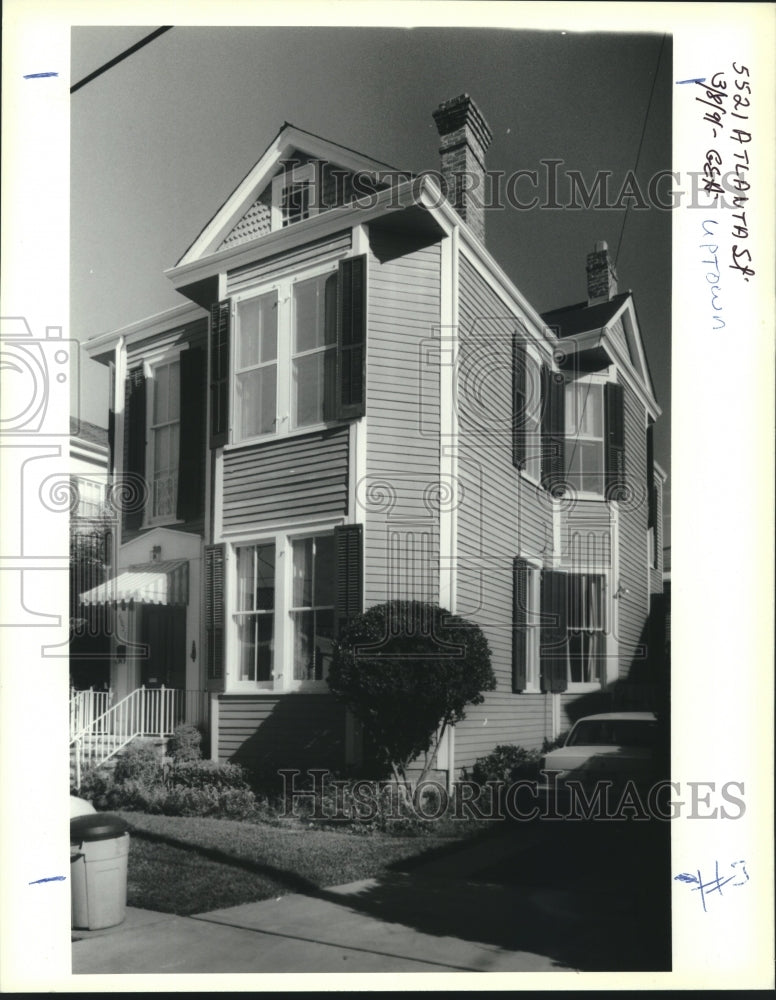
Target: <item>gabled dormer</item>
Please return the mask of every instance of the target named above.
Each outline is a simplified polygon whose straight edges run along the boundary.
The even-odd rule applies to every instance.
[[[641,410],[641,422],[646,432],[661,412],[656,400],[631,292],[618,292],[617,275],[606,243],[601,240],[587,258],[588,297],[585,301],[543,314],[543,320],[557,340],[556,361],[565,378],[565,386],[557,394],[560,414],[555,423],[565,428],[563,452],[564,479],[580,494],[616,499],[628,494],[628,481],[643,464],[627,454],[625,426],[626,394]]]
[[[389,183],[389,175],[398,176],[399,172],[391,166],[284,122],[273,142],[179,260],[176,267],[184,267],[228,248],[254,241],[349,202]]]

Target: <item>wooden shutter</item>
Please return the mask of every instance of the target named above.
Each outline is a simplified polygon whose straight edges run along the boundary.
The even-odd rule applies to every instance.
[[[193,520],[201,516],[204,510],[205,408],[205,354],[201,348],[190,348],[180,354],[180,402],[179,465],[177,500],[177,517],[182,520]]]
[[[362,524],[338,526],[334,532],[335,543],[336,587],[335,615],[337,632],[354,616],[361,613],[363,609],[363,572],[362,568],[363,536]]]
[[[528,564],[520,558],[515,558],[513,564],[513,625],[512,648],[512,690],[516,693],[524,691],[527,685],[527,665],[528,645],[527,640],[528,600],[531,570]]]
[[[513,399],[512,414],[512,460],[515,467],[522,470],[525,466],[527,456],[526,449],[526,428],[527,376],[526,366],[527,362],[527,354],[524,342],[516,331],[513,335],[512,350],[512,395]]]
[[[337,419],[349,419],[362,416],[365,411],[365,359],[366,337],[366,255],[343,259],[339,264],[337,298],[336,404],[335,410]]]
[[[623,386],[617,383],[605,383],[604,390],[606,465],[606,494],[608,499],[616,499],[625,485],[624,411]]]
[[[568,647],[567,626],[567,574],[556,571],[546,570],[542,572],[541,587],[541,609],[542,619],[540,649],[541,669],[541,691],[555,693],[565,691],[567,687],[567,651]]]
[[[146,380],[141,366],[128,372],[125,382],[124,459],[124,472],[128,479],[124,492],[123,513],[123,526],[125,530],[133,530],[142,527],[146,491],[145,487],[146,437],[147,420],[146,405]]]
[[[224,596],[225,580],[225,545],[220,544],[205,546],[205,616],[207,676],[209,680],[217,680],[223,678],[224,670],[224,644],[225,610]]]
[[[561,374],[553,372],[548,365],[543,365],[541,382],[542,392],[542,485],[547,489],[559,489],[565,480],[565,380]]]
[[[227,443],[228,437],[229,403],[229,380],[231,300],[226,299],[212,305],[210,320],[210,405],[211,409],[210,448],[220,447]]]

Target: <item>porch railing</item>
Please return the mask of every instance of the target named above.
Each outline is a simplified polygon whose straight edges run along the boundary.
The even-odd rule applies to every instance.
[[[73,691],[70,698],[69,729],[71,741],[80,732],[90,727],[96,719],[105,714],[109,708],[113,699],[113,691],[97,691],[92,688],[87,690]]]
[[[148,736],[161,738],[171,735],[179,724],[201,724],[207,721],[207,692],[167,688],[163,687],[150,689],[143,687],[136,689],[104,712],[91,720],[90,724],[71,735],[70,747],[74,758],[76,787],[80,787],[84,767],[96,767],[108,760],[137,737]]]

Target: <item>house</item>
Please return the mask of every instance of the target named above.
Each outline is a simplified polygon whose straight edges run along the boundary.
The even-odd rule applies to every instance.
[[[652,674],[650,596],[662,589],[661,474],[652,457],[652,428],[659,415],[631,293],[619,291],[609,250],[601,242],[586,256],[587,298],[541,317],[490,256],[485,241],[486,210],[476,195],[492,134],[475,103],[464,94],[433,112],[441,140],[441,178],[413,176],[285,123],[267,150],[167,275],[185,302],[168,312],[94,338],[86,346],[91,357],[113,369],[116,470],[124,491],[117,578],[83,598],[115,607],[117,641],[127,653],[113,680],[121,695],[143,685],[207,692],[211,756],[269,767],[341,767],[359,762],[358,730],[326,688],[332,638],[341,619],[391,597],[430,600],[480,624],[489,638],[498,685],[448,736],[436,764],[453,775],[502,742],[534,747],[565,729],[583,706],[611,704],[612,692],[630,684],[648,700]]]
[[[109,660],[111,648],[105,634],[103,609],[97,607],[83,608],[79,594],[101,583],[110,576],[114,560],[114,534],[110,519],[106,518],[110,456],[108,430],[87,421],[73,418],[70,423],[70,619],[71,625],[70,648],[70,670],[72,685],[79,690],[94,688],[103,690],[109,687]]]

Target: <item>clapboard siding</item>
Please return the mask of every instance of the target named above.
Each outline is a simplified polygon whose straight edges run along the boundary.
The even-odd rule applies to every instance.
[[[348,498],[348,426],[298,437],[291,437],[226,452],[224,456],[223,529],[242,529],[265,523],[317,515],[336,515],[346,513]]]
[[[630,593],[618,602],[618,629],[620,678],[627,678],[635,667],[636,671],[643,662],[643,653],[639,653],[639,647],[645,644],[645,630],[649,605],[649,562],[647,524],[648,511],[647,503],[645,411],[632,389],[625,385],[624,397],[626,482],[631,496],[619,503],[619,580]]]
[[[460,263],[458,415],[460,439],[458,468],[461,496],[458,512],[457,612],[482,626],[490,645],[498,689],[486,694],[483,705],[468,709],[466,719],[456,727],[455,750],[456,768],[466,767],[501,743],[537,747],[552,730],[546,696],[511,693],[513,558],[519,554],[541,561],[552,552],[552,507],[545,492],[517,472],[512,463],[511,415],[512,411],[512,335],[517,322],[464,257]]]
[[[227,296],[246,290],[259,281],[269,281],[283,272],[294,269],[301,270],[340,256],[350,250],[352,241],[351,229],[334,235],[322,238],[292,249],[237,268],[227,273]]]
[[[317,767],[341,769],[345,759],[345,714],[343,706],[327,694],[288,694],[284,695],[220,695],[219,700],[218,755],[219,761],[231,761],[264,770]]]
[[[483,704],[467,708],[465,720],[456,726],[455,737],[455,767],[457,771],[470,770],[478,758],[488,755],[498,744],[517,745],[530,749],[540,749],[545,738],[549,736],[551,728],[551,707],[549,695],[537,694],[514,695],[507,692],[494,691],[488,694]]]
[[[438,335],[440,319],[440,248],[438,244],[416,249],[407,246],[402,236],[371,227],[368,263],[367,440],[366,483],[359,484],[358,495],[365,526],[365,567],[364,594],[366,607],[393,597],[438,601],[439,553],[439,365],[430,360],[424,364],[423,344]]]
[[[656,565],[652,570],[650,576],[650,588],[653,593],[663,593],[663,536],[663,483],[656,473],[655,478],[656,506],[655,540],[656,552]]]

